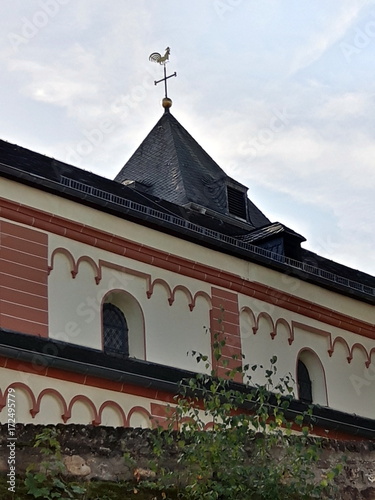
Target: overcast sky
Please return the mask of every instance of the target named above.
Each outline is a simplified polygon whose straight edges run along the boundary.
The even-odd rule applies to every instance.
[[[2,0],[0,6],[0,81],[1,89],[0,138],[110,178],[114,177],[161,116],[162,85],[154,86],[153,81],[162,77],[162,67],[148,61],[149,53],[172,48],[167,73],[177,72],[177,78],[169,78],[169,95],[173,100],[172,113],[227,173],[249,187],[249,197],[273,221],[280,221],[306,237],[305,247],[326,257],[375,275],[375,111],[375,1],[368,0],[159,0]]]

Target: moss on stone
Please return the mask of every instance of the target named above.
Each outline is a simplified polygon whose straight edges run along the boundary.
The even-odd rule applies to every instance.
[[[169,491],[167,497],[163,497],[162,492],[150,491],[145,491],[136,487],[132,483],[120,482],[116,483],[114,482],[95,481],[87,483],[87,495],[84,500],[163,500],[163,498],[168,498],[168,500],[178,499],[176,493]],[[5,477],[0,477],[0,500],[32,500],[35,498],[31,495],[27,494],[27,488],[25,487],[23,478],[17,478],[16,484],[15,493],[8,491],[8,485]]]

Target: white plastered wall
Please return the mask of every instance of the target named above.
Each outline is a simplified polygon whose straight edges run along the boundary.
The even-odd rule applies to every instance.
[[[210,355],[210,336],[205,332],[209,325],[210,302],[203,296],[199,295],[195,299],[193,311],[190,307],[192,298],[199,292],[210,293],[210,286],[197,280],[183,276],[104,251],[66,238],[50,234],[49,239],[50,258],[57,248],[69,249],[76,263],[81,256],[90,257],[90,262],[84,260],[80,262],[77,274],[72,278],[72,261],[66,253],[58,251],[53,256],[53,266],[49,278],[49,329],[51,338],[95,349],[102,349],[101,306],[104,298],[111,290],[128,292],[138,302],[141,312],[136,337],[132,331],[133,323],[129,323],[130,356],[185,369],[197,370],[197,365],[191,354],[193,350]],[[98,285],[95,280],[97,271],[92,263],[98,264],[101,260],[101,278]],[[158,280],[151,288],[151,295],[148,299],[147,292],[154,280]],[[119,267],[114,270],[113,265]]]
[[[298,356],[305,350],[316,354],[321,362],[325,380],[319,381],[327,385],[315,390],[315,403],[325,405],[326,395],[329,407],[346,412],[374,418],[375,412],[375,363],[366,366],[367,359],[362,348],[353,348],[352,359],[348,362],[349,350],[359,341],[369,353],[374,344],[372,340],[307,317],[245,296],[240,296],[240,307],[242,311],[240,318],[242,346],[246,364],[255,365],[262,365],[266,368],[270,367],[270,358],[277,354],[277,375],[275,379],[291,374],[295,382],[297,377],[296,371]],[[250,371],[254,382],[265,383],[264,370],[258,369],[254,372]],[[297,393],[296,383],[292,383],[295,395]],[[257,324],[255,335],[253,328]],[[254,322],[260,315],[259,320]]]
[[[116,217],[93,209],[89,207],[45,193],[41,196],[40,191],[3,178],[0,188],[0,196],[13,200],[18,203],[20,199],[25,204],[98,229],[139,243],[148,246],[182,257],[210,266],[227,271],[246,279],[257,282],[305,299],[340,312],[370,323],[374,322],[373,306],[363,303],[289,276],[245,260],[214,251],[204,247]]]
[[[145,357],[153,361],[193,369],[197,368],[196,363],[185,354],[191,349],[209,353],[209,337],[202,332],[209,322],[209,306],[203,298],[199,298],[193,312],[189,311],[188,302],[183,292],[177,291],[173,305],[168,304],[169,289],[160,284],[155,285],[151,298],[146,298],[147,284],[143,278],[106,268],[102,268],[102,279],[98,285],[95,281],[95,274],[89,262],[81,262],[77,276],[73,280],[70,273],[69,262],[64,255],[57,255],[55,265],[50,277],[50,333],[52,338],[68,338],[76,344],[101,349],[100,304],[105,294],[114,287],[113,278],[136,298],[144,312],[145,336]],[[244,261],[115,217],[46,193],[41,196],[39,191],[4,179],[0,186],[0,195],[61,216],[188,259],[229,272],[242,278],[255,281],[346,315],[373,324],[374,320],[373,306],[330,291],[253,263]],[[283,375],[289,372],[295,375],[296,359],[301,349],[308,348],[316,352],[323,364],[326,376],[329,405],[337,409],[373,417],[375,404],[375,384],[374,363],[366,368],[364,354],[355,348],[351,362],[347,363],[348,351],[344,344],[340,342],[335,344],[332,356],[328,352],[328,341],[326,336],[318,335],[307,328],[296,328],[293,342],[289,346],[287,326],[280,323],[275,338],[271,338],[269,321],[264,317],[260,321],[257,333],[243,334],[243,348],[246,356],[266,365],[275,352],[278,356],[278,374]],[[154,267],[51,234],[48,239],[51,253],[57,247],[68,248],[76,260],[83,255],[89,256],[95,263],[102,259],[149,274],[152,280],[161,279],[172,289],[178,285],[184,285],[194,294],[198,291],[211,292],[209,284]],[[281,317],[291,326],[292,321],[330,333],[332,342],[339,336],[351,347],[360,342],[369,353],[374,346],[374,341],[365,337],[341,330],[292,312],[246,297],[240,296],[240,306],[268,312],[274,323]]]
[[[103,404],[109,403],[101,413],[100,424],[114,427],[123,426],[123,419],[118,407],[122,409],[126,418],[130,419],[130,426],[137,427],[151,427],[151,421],[149,417],[151,412],[151,403],[160,403],[159,401],[144,397],[115,391],[108,389],[103,389],[66,381],[8,369],[2,367],[1,372],[2,387],[4,391],[15,383],[16,423],[44,424],[47,422],[51,424],[63,423],[62,416],[65,410],[63,400],[68,408],[71,404],[70,411],[71,415],[65,423],[86,424],[92,423]],[[35,407],[33,396],[36,401],[41,394],[39,412],[33,417],[29,411]],[[8,422],[7,409],[6,405],[0,413],[0,423],[4,424]],[[46,391],[46,389],[51,390],[43,395],[42,391]]]

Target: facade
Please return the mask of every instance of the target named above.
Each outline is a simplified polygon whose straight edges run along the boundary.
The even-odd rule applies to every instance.
[[[313,403],[317,434],[349,438],[375,439],[375,278],[318,256],[300,246],[305,238],[278,222],[272,222],[247,198],[247,188],[225,174],[166,108],[163,116],[113,181],[5,142],[0,142],[0,409],[0,422],[7,423],[7,392],[10,387],[16,390],[16,420],[23,423],[72,423],[117,426],[150,426],[165,419],[167,405],[173,402],[179,380],[202,368],[189,353],[194,350],[212,356],[213,333],[223,330],[227,341],[223,353],[230,366],[238,362],[232,358],[244,354],[247,363],[268,366],[271,356],[277,355],[278,377],[291,373],[295,381],[293,409],[298,413]],[[253,383],[261,382],[263,375],[256,370]],[[218,366],[219,373],[225,374],[225,367]]]

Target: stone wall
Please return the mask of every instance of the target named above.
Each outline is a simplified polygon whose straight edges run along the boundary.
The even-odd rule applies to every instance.
[[[116,428],[75,425],[58,425],[59,440],[67,475],[92,481],[135,482],[137,478],[151,474],[149,463],[152,456],[152,439],[153,431],[148,429]],[[341,500],[375,500],[375,441],[357,442],[327,441],[322,442],[322,454],[316,466],[318,470],[327,470],[345,458],[343,472],[338,480],[340,492],[337,498]],[[35,436],[43,430],[44,426],[25,425],[17,424],[14,436],[10,437],[6,425],[0,426],[0,475],[4,478],[9,472],[8,458],[13,455],[11,444],[15,443],[15,462],[17,476],[22,477],[30,464],[41,462],[40,450],[33,447]],[[176,453],[171,446],[167,466],[176,468]],[[135,464],[125,461],[124,456],[130,453],[135,459]]]

